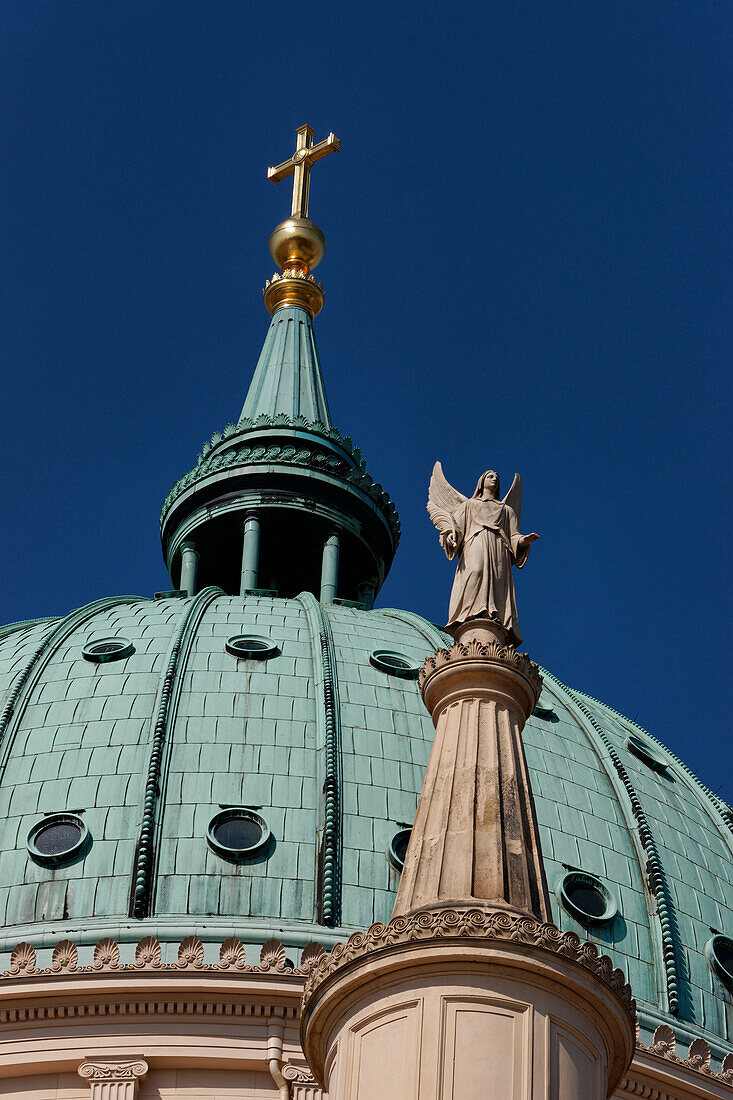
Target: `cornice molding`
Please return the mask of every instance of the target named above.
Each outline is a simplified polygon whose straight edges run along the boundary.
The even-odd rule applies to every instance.
[[[205,444],[198,458],[197,465],[174,484],[166,497],[160,516],[161,526],[177,498],[193,485],[211,474],[237,466],[256,466],[277,463],[327,472],[365,493],[380,510],[387,520],[396,544],[400,536],[399,517],[395,506],[381,485],[375,482],[369,474],[360,452],[349,437],[318,422],[312,422],[303,417],[293,418],[280,414],[272,418],[263,415],[253,420],[243,419],[236,425],[230,424],[221,432],[214,433],[210,443]],[[309,433],[338,448],[349,457],[318,449],[316,442],[303,438],[296,439],[295,443],[246,444],[247,435],[267,428],[288,429]],[[243,437],[243,445],[232,445],[233,437]]]
[[[355,961],[403,945],[413,945],[417,942],[476,941],[522,944],[566,958],[590,972],[618,997],[630,1016],[635,1017],[636,1006],[631,989],[622,971],[615,967],[608,956],[600,954],[595,944],[582,940],[573,932],[561,932],[554,925],[506,913],[467,907],[423,911],[394,918],[387,924],[376,922],[365,932],[354,933],[345,944],[337,944],[329,954],[325,954],[316,961],[306,981],[302,1002],[304,1009],[323,982]]]

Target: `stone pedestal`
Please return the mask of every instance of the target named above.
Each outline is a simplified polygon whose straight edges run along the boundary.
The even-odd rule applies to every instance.
[[[487,1096],[494,1100],[604,1100],[613,1093],[632,1058],[635,1038],[634,1005],[623,975],[591,944],[583,944],[574,933],[560,933],[554,926],[507,913],[447,908],[439,912],[426,911],[360,932],[320,961],[306,984],[300,1036],[311,1070],[333,1100],[465,1100]]]
[[[614,1091],[630,1062],[635,1045],[634,1006],[622,973],[592,946],[546,922],[550,909],[521,731],[542,690],[538,667],[508,644],[502,626],[491,620],[476,620],[457,628],[455,645],[428,658],[420,676],[420,692],[437,728],[391,922],[357,934],[318,961],[305,986],[300,1036],[311,1070],[333,1100],[553,1100],[603,1100]]]

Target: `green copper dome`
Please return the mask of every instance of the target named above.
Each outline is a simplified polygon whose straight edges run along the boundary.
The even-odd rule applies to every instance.
[[[21,939],[48,949],[64,936],[90,945],[106,934],[127,942],[149,933],[171,943],[190,933],[217,942],[231,934],[258,945],[276,934],[294,961],[309,940],[328,944],[391,914],[399,873],[387,853],[392,839],[413,820],[434,730],[410,670],[449,638],[411,612],[321,605],[310,592],[292,599],[230,596],[209,588],[193,598],[103,599],[64,618],[6,627],[0,640],[2,771],[0,775],[0,907],[3,958]],[[542,699],[523,733],[556,924],[598,942],[628,975],[648,1033],[674,1009],[677,1033],[704,1034],[715,1051],[731,1038],[731,993],[712,970],[703,952],[714,931],[730,934],[733,924],[733,834],[726,808],[669,752],[616,712],[564,687],[546,672]],[[246,807],[264,820],[272,835],[269,847],[240,862],[223,858],[206,839],[211,820],[227,807]],[[69,862],[47,867],[30,856],[27,836],[45,815],[78,814],[92,838],[86,850]],[[554,887],[573,868],[598,878],[618,906],[612,922],[597,924],[578,921],[559,901]],[[238,658],[226,649],[234,636],[265,638],[276,647],[273,657]],[[97,638],[131,642],[132,652],[120,659],[92,662],[83,651]],[[653,768],[627,747],[630,735],[644,739],[659,761]],[[390,672],[371,659],[376,650],[400,657],[407,668]],[[149,859],[140,864],[147,827]]]

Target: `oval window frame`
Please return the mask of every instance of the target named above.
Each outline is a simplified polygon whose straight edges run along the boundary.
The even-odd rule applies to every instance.
[[[35,863],[47,867],[56,867],[70,863],[86,853],[91,843],[91,833],[80,815],[69,812],[62,812],[47,815],[33,825],[29,831],[26,842],[26,846],[30,856]],[[48,854],[39,850],[34,842],[36,837],[52,825],[72,824],[80,829],[80,838],[72,847],[61,853]]]
[[[400,829],[393,835],[388,844],[386,852],[387,860],[394,869],[400,873],[404,870],[404,861],[401,861],[395,850],[395,846],[398,840],[407,834],[408,838],[408,846],[412,831],[412,827],[406,827]]]
[[[237,863],[249,860],[261,853],[270,842],[272,834],[267,822],[256,812],[246,807],[235,807],[226,807],[214,815],[208,824],[206,838],[209,846],[215,854],[228,861]],[[245,848],[233,848],[220,842],[215,835],[215,828],[233,819],[243,819],[255,822],[261,828],[261,837],[255,844]]]
[[[240,660],[267,660],[279,654],[279,647],[267,636],[248,633],[230,636],[225,643],[225,649],[231,655]],[[255,642],[260,647],[247,651],[242,651],[236,648],[236,644],[242,642]]]
[[[85,659],[93,663],[102,664],[124,659],[134,653],[134,646],[131,640],[123,636],[116,635],[96,638],[87,641],[83,646],[82,653]],[[96,653],[94,648],[111,643],[119,644],[120,648],[110,653]]]
[[[629,752],[653,770],[659,773],[663,773],[667,772],[668,768],[667,762],[659,755],[654,747],[638,734],[631,733],[627,736],[626,745]]]
[[[371,665],[380,671],[403,679],[417,679],[423,664],[414,664],[411,658],[404,654],[391,650],[380,649],[372,651],[369,658]],[[405,663],[405,667],[399,667],[388,662],[390,657]]]
[[[561,905],[574,919],[584,924],[597,924],[610,923],[618,913],[618,905],[616,899],[604,882],[594,875],[581,870],[569,870],[557,882],[555,893]],[[577,882],[594,888],[601,894],[606,903],[605,911],[597,916],[589,914],[583,910],[570,898],[565,889],[566,883]]]
[[[704,944],[704,953],[710,967],[713,972],[718,978],[728,989],[733,991],[733,973],[726,968],[718,958],[716,946],[718,941],[724,941],[733,953],[733,938],[721,933],[716,933]]]

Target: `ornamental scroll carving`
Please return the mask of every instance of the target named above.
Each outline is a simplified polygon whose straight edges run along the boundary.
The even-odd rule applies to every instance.
[[[524,944],[564,956],[589,970],[617,995],[631,1015],[635,1016],[636,1007],[631,990],[622,971],[615,967],[608,956],[600,954],[596,946],[571,932],[562,932],[553,925],[528,918],[477,908],[446,908],[435,911],[425,911],[393,918],[387,925],[377,921],[365,932],[353,933],[345,944],[340,943],[316,962],[307,978],[301,1004],[303,1008],[316,989],[324,980],[356,959],[402,944],[450,939],[479,939],[487,941],[506,941]]]
[[[148,1065],[142,1058],[133,1060],[117,1061],[97,1060],[93,1061],[85,1060],[78,1069],[78,1074],[83,1078],[92,1081],[104,1081],[135,1080],[145,1075],[148,1071]]]
[[[140,1082],[148,1071],[148,1065],[142,1058],[126,1059],[103,1059],[85,1060],[78,1069],[78,1075],[89,1082],[92,1100],[133,1100],[138,1092]]]

